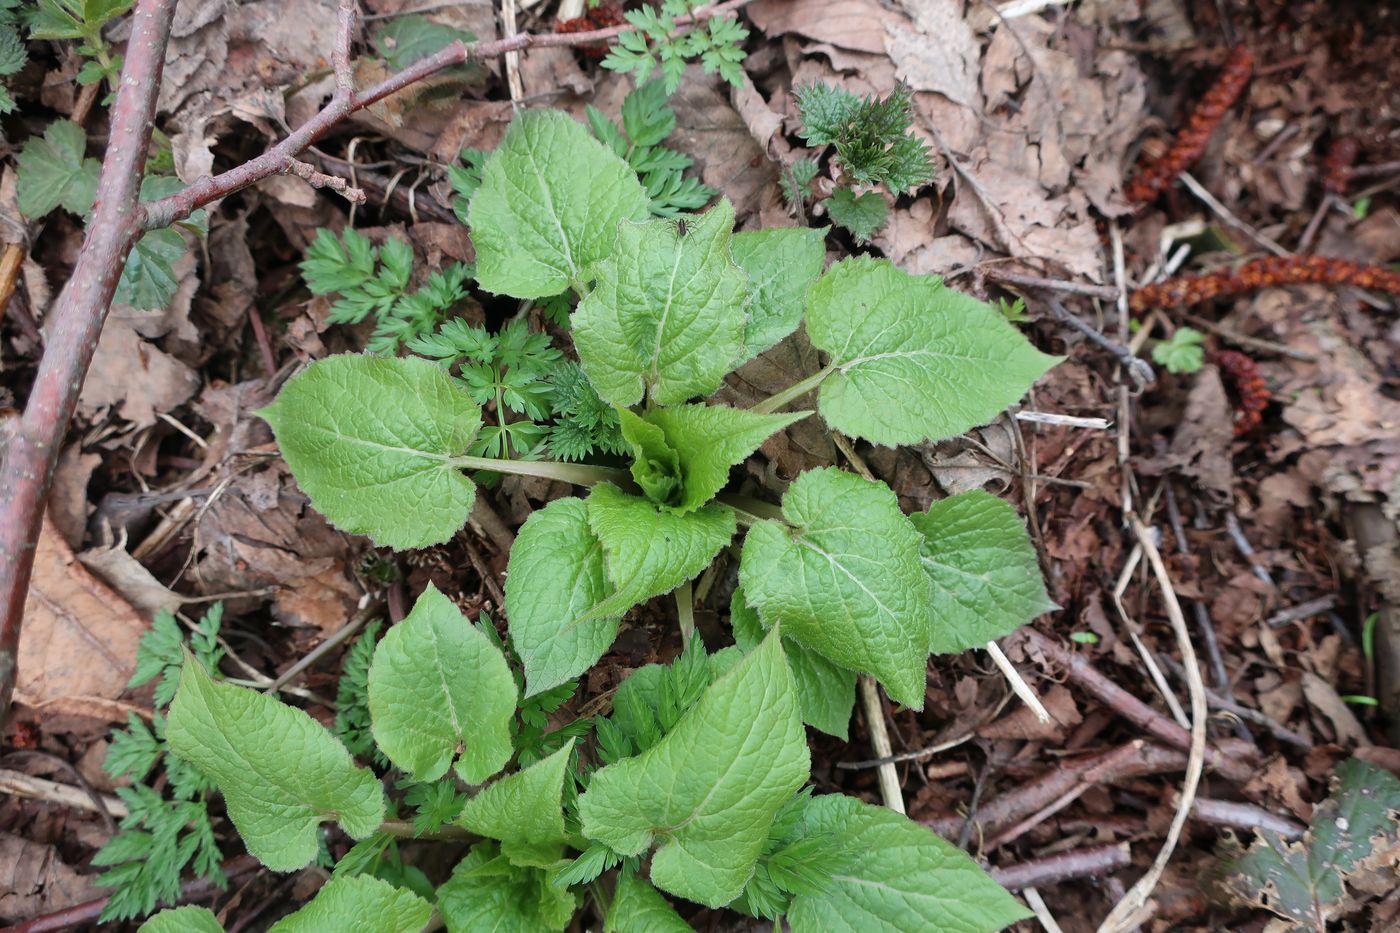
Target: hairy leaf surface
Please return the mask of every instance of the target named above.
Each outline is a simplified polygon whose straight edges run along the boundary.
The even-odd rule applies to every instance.
[[[680,220],[660,219],[644,223],[623,223],[618,229],[617,250],[607,261],[599,264],[596,288],[580,303],[573,317],[573,335],[581,364],[602,398],[624,408],[648,398],[659,405],[671,405],[714,392],[741,353],[746,319],[747,277],[728,254],[735,211],[725,199],[705,214]]]
[[[607,575],[617,592],[591,611],[591,615],[617,615],[641,602],[670,591],[703,571],[733,536],[737,526],[733,510],[715,503],[688,514],[675,514],[641,498],[625,494],[610,484],[595,485],[587,501],[590,528],[603,545]]]
[[[289,871],[305,867],[317,854],[317,828],[322,821],[335,819],[350,837],[361,838],[375,831],[385,815],[385,798],[379,781],[369,769],[357,767],[341,743],[307,714],[254,690],[214,682],[200,664],[186,661],[181,672],[180,685],[167,717],[166,737],[173,752],[196,767],[217,785],[226,800],[228,813],[250,853],[272,870]]]
[[[654,841],[661,843],[652,860],[651,881],[662,890],[712,907],[726,904],[741,893],[763,848],[775,813],[808,776],[810,760],[792,678],[776,632],[711,685],[698,702],[658,744],[637,756],[597,770],[579,803],[584,834],[624,855],[642,854]]]
[[[368,702],[375,742],[388,758],[417,781],[433,781],[445,774],[462,748],[454,770],[468,784],[480,783],[500,770],[512,755],[510,725],[518,698],[513,678],[502,652],[460,612],[456,606],[430,583],[406,618],[388,630],[376,648],[368,679]]]
[[[205,908],[196,906],[187,906],[164,910],[152,916],[139,927],[138,933],[224,933],[224,929],[213,912]]]
[[[807,804],[803,816],[808,836],[830,834],[829,847],[841,850],[838,864],[832,866],[831,884],[825,894],[801,894],[793,899],[787,918],[795,933],[870,933],[877,931],[937,930],[941,933],[990,933],[1031,915],[965,853],[926,828],[893,811],[841,795],[815,797]]]
[[[614,898],[605,921],[604,933],[693,933],[693,928],[682,919],[654,886],[634,873],[623,871],[618,877]]]
[[[484,167],[482,184],[472,199],[467,216],[476,253],[478,283],[486,290],[519,298],[550,297],[592,279],[594,264],[612,253],[620,221],[647,218],[649,199],[628,164],[591,136],[584,127],[560,111],[528,110],[518,114]]]
[[[466,452],[481,423],[480,407],[437,365],[418,358],[385,358],[345,354],[318,361],[287,382],[275,402],[257,413],[271,424],[287,464],[318,510],[343,531],[367,534],[379,545],[399,549],[423,547],[448,540],[465,522],[475,498],[475,486],[451,461]]]
[[[806,412],[775,414],[761,414],[720,405],[709,405],[697,403],[653,410],[643,416],[646,422],[660,429],[668,446],[676,452],[682,477],[680,495],[676,505],[678,511],[693,511],[708,503],[728,482],[730,468],[746,459],[771,435],[810,414]]]
[[[574,742],[570,740],[561,748],[523,771],[502,777],[468,800],[456,822],[471,832],[500,841],[502,854],[514,865],[548,867],[559,859],[566,836],[562,808],[562,791],[567,766]]]
[[[432,905],[414,893],[367,874],[331,878],[308,904],[271,926],[268,933],[326,933],[333,930],[337,933],[418,933],[427,925],[432,913]]]
[[[531,514],[519,532],[510,554],[505,589],[505,605],[511,644],[524,667],[526,682],[525,696],[533,696],[576,677],[597,662],[615,638],[621,609],[602,617],[590,612],[615,591],[605,572],[603,546],[589,526],[587,504],[578,498],[557,499]]]
[[[573,917],[576,907],[576,897],[565,888],[552,885],[548,874],[540,869],[512,865],[492,843],[479,843],[455,867],[449,880],[438,888],[438,907],[449,933],[479,933],[483,931],[510,931],[514,933],[550,933],[564,929]]]
[[[982,490],[972,490],[932,503],[927,512],[909,516],[922,535],[920,560],[933,585],[929,624],[930,650],[937,653],[960,652],[1006,635],[1038,615],[1056,607],[1047,595],[1034,547],[1016,510],[1007,502]]]
[[[779,228],[736,233],[731,242],[731,254],[734,260],[748,275],[749,319],[745,329],[742,359],[751,359],[794,332],[801,320],[807,290],[821,272],[825,259],[825,228]]]
[[[839,667],[821,655],[784,636],[783,648],[793,675],[803,719],[806,724],[843,740],[847,740],[849,723],[855,700],[856,672]],[[742,585],[736,589],[731,600],[731,625],[737,645],[746,652],[762,642],[764,631],[757,612],[745,602]]]
[[[951,437],[990,420],[1015,401],[1058,359],[1039,352],[995,310],[975,299],[947,288],[935,277],[909,275],[886,261],[860,257],[837,262],[812,288],[808,300],[807,329],[813,345],[829,354],[836,371],[821,384],[818,407],[824,419],[840,432],[890,446]]]
[[[768,627],[781,623],[784,634],[844,668],[870,673],[883,683],[892,698],[915,709],[922,708],[924,694],[929,583],[918,561],[920,535],[900,509],[895,494],[888,487],[830,467],[802,473],[783,498],[783,514],[795,529],[774,521],[763,521],[748,530],[741,557],[740,574],[746,597]]]

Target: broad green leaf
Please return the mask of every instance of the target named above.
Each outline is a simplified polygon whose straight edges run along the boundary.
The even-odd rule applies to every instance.
[[[741,556],[740,575],[746,598],[769,628],[781,623],[784,634],[842,667],[874,675],[896,701],[919,710],[923,705],[927,652],[927,616],[930,585],[918,562],[919,534],[900,509],[895,495],[888,487],[833,468],[806,471],[791,485],[783,499],[783,515],[795,528],[766,520],[749,529]]]
[[[369,535],[378,545],[400,549],[424,547],[447,540],[465,523],[475,497],[475,486],[451,461],[466,452],[481,423],[480,407],[439,367],[420,358],[389,358],[344,354],[317,361],[288,382],[274,403],[258,412],[272,427],[288,465],[316,508],[341,530]]]
[[[91,211],[96,191],[100,163],[94,158],[84,158],[87,139],[84,129],[68,120],[57,120],[47,127],[42,138],[30,138],[17,157],[17,184],[18,204],[22,214],[31,219],[39,219],[61,206],[72,213],[82,216]]]
[[[737,523],[732,509],[715,503],[685,515],[659,509],[648,500],[625,494],[610,484],[595,485],[587,501],[589,525],[604,549],[606,573],[617,592],[589,612],[592,616],[618,615],[641,602],[670,591],[701,573],[734,535]]]
[[[808,835],[830,834],[829,847],[843,852],[832,869],[832,879],[825,894],[808,893],[796,896],[786,917],[794,933],[901,933],[912,930],[936,930],[942,933],[992,933],[1031,915],[967,855],[926,828],[893,811],[841,795],[814,797],[803,813]]]
[[[749,320],[745,329],[743,359],[751,359],[794,332],[800,322],[809,285],[820,275],[825,259],[825,228],[780,228],[736,233],[731,242],[731,255],[749,277]]]
[[[422,15],[413,14],[393,18],[373,31],[372,42],[392,71],[399,71],[437,52],[456,41],[467,43],[476,41],[473,33],[433,21]]]
[[[804,723],[846,741],[855,698],[856,673],[834,664],[819,654],[784,636],[783,648],[793,675]],[[742,586],[736,588],[731,600],[731,625],[737,645],[746,652],[758,645],[764,637],[764,630],[757,614],[745,601]]]
[[[502,854],[513,864],[521,866],[548,867],[559,860],[566,837],[562,806],[563,782],[574,743],[572,739],[556,752],[522,771],[500,778],[467,801],[456,823],[473,833],[499,840]]]
[[[840,187],[830,197],[821,202],[833,224],[850,231],[858,245],[868,243],[874,235],[888,220],[890,209],[883,197],[877,192],[871,191],[858,195],[849,187]]]
[[[152,310],[165,308],[177,290],[178,282],[173,266],[186,252],[186,242],[176,229],[167,228],[149,232],[140,238],[128,253],[118,285],[113,297],[114,303],[127,305],[140,310]]]
[[[812,288],[808,298],[807,331],[814,346],[829,353],[835,372],[820,385],[819,408],[824,419],[840,432],[890,446],[951,437],[990,420],[1021,397],[1032,383],[1059,359],[1039,352],[992,307],[945,287],[937,277],[909,275],[887,261],[858,257],[834,264]]]
[[[666,445],[678,455],[682,489],[675,509],[684,512],[693,511],[709,502],[728,482],[730,468],[746,459],[771,435],[810,414],[806,411],[778,414],[760,414],[721,405],[709,405],[697,403],[653,410],[642,416],[646,422],[660,429]]]
[[[187,906],[164,910],[152,916],[139,927],[138,933],[224,933],[224,929],[214,914],[206,908],[195,906]]]
[[[659,841],[651,865],[651,881],[662,890],[715,908],[738,897],[763,849],[774,814],[809,775],[810,760],[792,678],[776,631],[707,689],[699,701],[659,743],[640,755],[597,770],[579,803],[584,835],[624,855],[639,855]]]
[[[200,664],[186,659],[166,724],[166,738],[173,752],[215,782],[225,799],[229,815],[250,853],[272,870],[289,871],[302,868],[316,856],[318,825],[333,818],[354,839],[374,833],[385,816],[385,798],[379,781],[369,769],[357,767],[343,745],[309,715],[254,690],[214,682]]]
[[[593,276],[592,266],[612,253],[620,220],[641,220],[648,215],[648,198],[627,163],[593,138],[584,127],[559,111],[529,110],[518,115],[485,165],[482,184],[472,199],[467,218],[476,252],[478,282],[486,290],[519,298],[539,298],[557,295],[571,286],[579,288]]]
[[[613,900],[605,920],[604,933],[693,933],[693,928],[683,920],[655,887],[634,873],[624,871],[619,874]]]
[[[909,516],[922,535],[920,559],[933,587],[929,618],[930,650],[937,653],[953,653],[976,647],[1006,635],[1038,615],[1056,608],[1047,595],[1034,547],[1017,512],[1009,503],[982,490],[972,490],[932,503],[927,512]]]
[[[633,460],[631,471],[633,478],[649,500],[658,505],[679,506],[682,496],[683,476],[679,455],[668,441],[662,428],[645,420],[628,409],[618,408],[618,414],[622,436],[631,449]]]
[[[1354,757],[1340,764],[1335,772],[1333,794],[1315,809],[1308,831],[1301,841],[1289,842],[1273,831],[1261,832],[1244,853],[1237,842],[1222,844],[1224,859],[1220,876],[1224,886],[1244,903],[1268,909],[1303,929],[1329,929],[1329,922],[1347,912],[1349,880],[1363,881],[1379,864],[1394,865],[1394,842],[1400,830],[1400,780],[1387,770]]]
[[[729,256],[735,211],[726,199],[701,216],[620,225],[614,255],[599,264],[596,287],[581,301],[573,316],[573,336],[582,366],[601,397],[617,406],[630,407],[646,397],[658,405],[672,405],[716,391],[742,351],[746,314],[747,277]]]
[[[513,933],[550,933],[564,929],[572,919],[576,908],[575,896],[565,888],[552,885],[548,873],[540,869],[512,865],[491,842],[474,845],[469,853],[454,869],[450,878],[438,888],[438,907],[449,933],[480,933],[484,931],[509,931]]]
[[[432,914],[432,904],[412,892],[392,885],[371,875],[359,875],[331,878],[308,904],[272,926],[268,933],[418,933],[428,924]]]
[[[505,586],[505,607],[511,643],[524,668],[527,698],[575,678],[596,663],[615,639],[622,609],[600,618],[590,611],[615,591],[606,576],[602,544],[589,528],[588,508],[583,500],[563,497],[532,513],[520,530],[511,549]]]
[[[503,654],[487,637],[467,620],[452,602],[430,583],[406,618],[388,630],[376,648],[368,679],[368,703],[375,742],[391,761],[418,782],[434,781],[446,773],[461,748],[454,770],[466,784],[480,783],[503,768],[512,754],[510,726],[518,698],[515,683]]]

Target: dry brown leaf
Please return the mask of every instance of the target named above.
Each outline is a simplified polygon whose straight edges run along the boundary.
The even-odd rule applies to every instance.
[[[33,707],[63,697],[119,698],[131,677],[138,641],[147,628],[146,620],[117,593],[90,573],[76,558],[47,516],[39,540],[18,655],[17,699]]]
[[[122,320],[109,320],[103,331],[79,401],[79,409],[90,416],[114,407],[121,417],[140,426],[155,424],[157,413],[169,412],[190,399],[199,387],[199,377],[192,369],[141,338],[130,324]]]
[[[972,29],[963,18],[963,4],[957,0],[901,0],[901,4],[912,19],[912,24],[890,16],[884,22],[886,33],[884,49],[896,66],[897,77],[916,91],[935,92],[964,107],[980,111],[983,104],[978,82],[980,44]]]
[[[274,587],[272,614],[285,625],[315,627],[330,635],[352,616],[361,594],[351,571],[360,546],[356,540],[335,530],[311,507],[281,462],[256,472],[241,472],[201,511],[193,530],[197,558],[192,574],[202,593],[239,592]]]
[[[1364,729],[1354,713],[1331,684],[1309,671],[1303,671],[1301,684],[1303,695],[1314,709],[1327,719],[1331,725],[1338,743],[1347,745],[1364,746],[1371,744]]]
[[[149,570],[120,546],[115,546],[94,548],[79,553],[78,558],[84,565],[117,591],[124,599],[142,615],[148,617],[163,609],[172,612],[178,610],[185,600],[159,582]]]
[[[676,114],[676,129],[667,144],[695,158],[695,168],[704,183],[715,188],[732,202],[741,221],[754,211],[765,188],[777,188],[778,168],[752,136],[744,120],[730,103],[723,81],[716,75],[704,75],[698,65],[691,65],[679,90],[667,102]]]
[[[746,7],[746,15],[759,31],[771,37],[791,33],[821,42],[874,55],[884,55],[886,38],[885,22],[898,22],[902,17],[873,0],[758,0]]]
[[[50,913],[101,896],[104,891],[93,883],[93,876],[80,874],[64,862],[55,846],[36,843],[9,833],[0,833],[0,922],[14,923],[39,915]]]

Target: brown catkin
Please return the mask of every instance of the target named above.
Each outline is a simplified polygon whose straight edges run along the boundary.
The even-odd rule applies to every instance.
[[[1254,54],[1242,44],[1232,49],[1216,81],[1202,99],[1165,154],[1158,159],[1142,167],[1138,175],[1124,190],[1125,197],[1132,203],[1148,203],[1154,200],[1199,158],[1216,126],[1238,97],[1250,79],[1254,64]]]
[[[1323,161],[1323,185],[1326,192],[1340,196],[1344,194],[1350,181],[1352,167],[1358,157],[1360,148],[1356,138],[1342,136],[1333,141]]]
[[[1234,432],[1236,436],[1246,434],[1260,423],[1271,396],[1254,360],[1242,352],[1231,350],[1219,350],[1209,354],[1208,361],[1216,366],[1233,392],[1236,409]]]
[[[1238,294],[1266,287],[1300,284],[1348,285],[1400,295],[1400,273],[1382,266],[1317,256],[1283,256],[1253,260],[1235,269],[1227,268],[1204,274],[1180,276],[1142,287],[1133,292],[1129,299],[1130,309],[1139,312],[1150,309],[1193,305],[1219,297]]]

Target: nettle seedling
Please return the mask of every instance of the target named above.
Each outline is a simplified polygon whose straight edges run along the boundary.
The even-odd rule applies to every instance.
[[[949,437],[994,418],[1057,360],[1034,349],[996,309],[883,261],[855,257],[824,268],[823,230],[779,229],[737,233],[727,200],[698,216],[651,219],[647,194],[628,163],[562,112],[520,114],[486,164],[468,211],[482,289],[523,300],[577,294],[571,325],[582,374],[616,412],[631,467],[489,458],[470,453],[483,425],[483,408],[451,371],[426,359],[339,355],[310,364],[263,411],[299,484],[333,524],[398,549],[444,542],[464,524],[476,494],[470,471],[532,474],[591,488],[586,496],[556,499],[527,519],[510,554],[505,594],[506,644],[489,624],[472,625],[434,588],[373,648],[362,711],[351,714],[361,755],[366,720],[375,745],[434,815],[477,841],[443,886],[416,892],[365,875],[366,852],[389,845],[383,784],[310,716],[255,692],[213,682],[199,664],[187,664],[166,730],[170,746],[216,783],[250,852],[278,871],[301,868],[317,855],[319,824],[332,819],[361,843],[290,929],[332,929],[345,910],[382,919],[375,929],[418,929],[434,907],[449,930],[565,928],[586,889],[615,931],[688,929],[662,895],[779,918],[798,931],[855,928],[997,930],[1027,914],[963,852],[895,812],[838,795],[812,796],[804,724],[846,738],[858,673],[873,676],[899,704],[922,709],[929,652],[958,652],[1003,636],[1050,607],[1025,527],[1008,503],[980,491],[949,497],[910,517],[887,485],[828,467],[800,474],[777,505],[726,492],[731,471],[773,434],[814,412],[783,410],[815,393],[816,412],[833,430],[885,446]],[[672,665],[642,667],[618,687],[608,718],[549,731],[541,710],[558,707],[611,645],[629,609],[674,592],[687,649]],[[747,410],[706,402],[731,371],[804,325],[827,365]],[[735,644],[709,655],[692,632],[690,583],[744,530],[731,617]],[[611,895],[598,876],[617,869]]]

